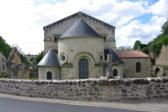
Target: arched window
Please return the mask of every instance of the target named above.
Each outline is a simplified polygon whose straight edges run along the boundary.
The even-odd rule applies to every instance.
[[[103,59],[103,55],[100,55],[100,59],[102,62]]]
[[[79,60],[79,65],[78,63],[79,69],[79,79],[87,79],[89,75],[89,63],[87,59],[85,58],[83,58]]]
[[[113,71],[113,76],[118,76],[118,71],[119,70],[115,69]]]
[[[48,71],[47,74],[47,80],[51,80],[52,78],[52,72]]]
[[[54,37],[54,41],[56,44],[57,41],[57,37]]]
[[[154,75],[157,76],[160,71],[160,69],[161,68],[157,67],[154,72]]]
[[[137,73],[141,72],[141,64],[142,63],[138,62],[136,64],[136,71]]]

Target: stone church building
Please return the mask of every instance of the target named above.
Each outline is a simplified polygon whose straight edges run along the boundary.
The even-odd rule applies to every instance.
[[[135,77],[148,77],[150,72],[151,66],[150,57],[147,55],[139,51],[116,51],[115,31],[115,27],[98,19],[97,19],[82,12],[79,12],[55,22],[44,27],[44,56],[38,64],[39,75],[39,79],[79,79],[96,78],[105,77],[112,78]]]

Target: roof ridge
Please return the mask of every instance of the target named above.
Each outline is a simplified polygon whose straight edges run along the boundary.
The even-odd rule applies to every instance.
[[[56,21],[43,27],[43,29],[47,28],[48,27],[58,23],[68,18],[78,14],[82,14],[89,17],[99,21],[111,27],[115,28],[116,27],[112,25],[101,20],[87,14],[81,11],[79,11],[77,12],[72,14],[68,16],[64,17],[63,18]]]

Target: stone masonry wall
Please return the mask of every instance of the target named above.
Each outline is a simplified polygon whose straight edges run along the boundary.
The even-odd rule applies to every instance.
[[[142,79],[138,78],[140,79],[108,79],[110,80],[104,79],[97,79],[75,80],[64,80],[60,81],[56,80],[50,81],[45,80],[41,81],[21,80],[7,79],[0,79],[0,93],[25,96],[36,97],[43,97],[60,99],[73,100],[97,101],[109,101],[121,99],[134,98],[151,98],[155,97],[168,96],[168,78],[164,78],[156,79],[157,78],[149,79]]]
[[[156,65],[164,65],[168,66],[168,44],[166,47],[164,44],[159,55],[156,59]]]

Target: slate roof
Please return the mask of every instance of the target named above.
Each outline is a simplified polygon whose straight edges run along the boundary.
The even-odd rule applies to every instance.
[[[118,56],[116,52],[115,52],[111,49],[106,49],[104,50],[105,58],[106,60],[107,58],[107,54],[112,54],[112,61],[114,62],[118,62],[119,64],[123,64],[124,63],[119,56]]]
[[[57,54],[58,53],[54,50],[52,49],[47,52],[47,53],[41,60],[38,64],[38,66],[59,66],[60,65],[59,60]]]
[[[150,58],[148,55],[140,51],[136,50],[133,50],[129,51],[118,51],[117,53],[120,58]]]
[[[95,37],[102,38],[99,34],[95,33],[97,32],[93,30],[83,19],[80,19],[70,27],[61,37],[61,38],[74,37]]]

